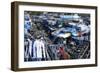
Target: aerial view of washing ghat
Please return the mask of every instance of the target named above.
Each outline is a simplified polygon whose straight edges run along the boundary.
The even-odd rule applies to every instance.
[[[91,35],[90,28],[90,14],[79,13],[75,13],[59,12],[50,12],[42,11],[44,12],[36,11],[24,11],[24,62],[44,61],[59,60],[64,60],[81,59],[89,59],[91,55],[90,54],[90,35]]]

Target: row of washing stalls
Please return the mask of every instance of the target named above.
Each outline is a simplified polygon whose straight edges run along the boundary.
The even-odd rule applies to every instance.
[[[47,60],[60,60],[59,54],[58,53],[59,47],[63,46],[65,51],[66,52],[70,55],[70,59],[85,59],[90,58],[90,46],[89,48],[90,44],[88,42],[84,42],[84,46],[83,44],[81,44],[77,46],[73,46],[70,44],[69,44],[65,46],[60,44],[61,45],[57,44],[51,44],[53,45],[50,44],[49,46],[49,44],[44,47],[48,50],[47,51],[45,62]],[[31,46],[27,47],[30,49],[26,49],[25,54],[24,52],[25,58],[24,60],[27,61],[37,61],[34,59],[32,59],[32,54],[35,52],[32,52]],[[32,44],[31,40],[30,42],[30,46]],[[44,61],[44,60],[43,59],[43,61]]]
[[[68,42],[64,45],[65,44],[61,44],[63,43],[63,39],[62,41],[60,40],[59,39],[59,43],[53,44],[47,44],[46,42],[45,47],[47,49],[47,53],[45,61],[46,60],[60,60],[60,58],[58,52],[59,48],[62,47],[64,48],[65,52],[66,52],[70,55],[70,59],[85,59],[90,58],[90,41],[86,40],[80,41],[82,40],[77,40],[77,42],[80,42],[76,44],[76,39],[73,40]],[[32,44],[34,44],[34,39],[27,39],[27,41],[23,44],[28,44],[24,46],[24,61],[36,61],[36,59],[31,58],[33,57],[33,53],[34,53],[32,48]],[[74,42],[74,44],[71,43]]]

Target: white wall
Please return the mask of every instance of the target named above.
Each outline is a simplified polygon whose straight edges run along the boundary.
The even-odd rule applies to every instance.
[[[15,0],[0,0],[0,73],[12,73],[14,72],[10,70],[10,61],[11,57],[10,56],[11,52],[11,48],[10,44],[11,46],[11,41],[9,40],[11,40],[10,36],[11,38],[10,34],[11,36],[11,14],[10,10],[11,6],[10,3]],[[99,62],[99,63],[98,67],[94,67],[82,68],[78,68],[62,69],[48,70],[32,71],[26,71],[25,73],[34,73],[32,72],[37,73],[42,73],[40,72],[47,73],[53,73],[51,72],[56,73],[58,72],[67,73],[65,72],[70,73],[75,73],[73,72],[78,73],[88,73],[86,72],[91,73],[99,73],[100,71],[100,58],[98,58]],[[98,10],[99,12],[97,13],[100,13],[100,0],[20,0],[23,1],[40,2],[51,3],[55,3],[70,4],[85,5],[89,5],[98,6]],[[98,55],[100,55],[100,49],[99,51],[100,45],[98,48]],[[100,21],[98,20],[98,29],[100,25],[99,26]],[[100,14],[98,14],[98,19],[99,19]],[[100,35],[98,32],[98,37],[100,37]],[[100,38],[97,40],[100,41]],[[98,30],[99,32],[100,30],[100,29]],[[23,73],[25,72],[21,72]]]

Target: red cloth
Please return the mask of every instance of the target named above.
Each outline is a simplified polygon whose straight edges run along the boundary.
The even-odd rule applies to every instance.
[[[59,51],[61,55],[62,59],[69,59],[70,57],[70,55],[66,52],[65,52],[63,47],[60,47]]]

